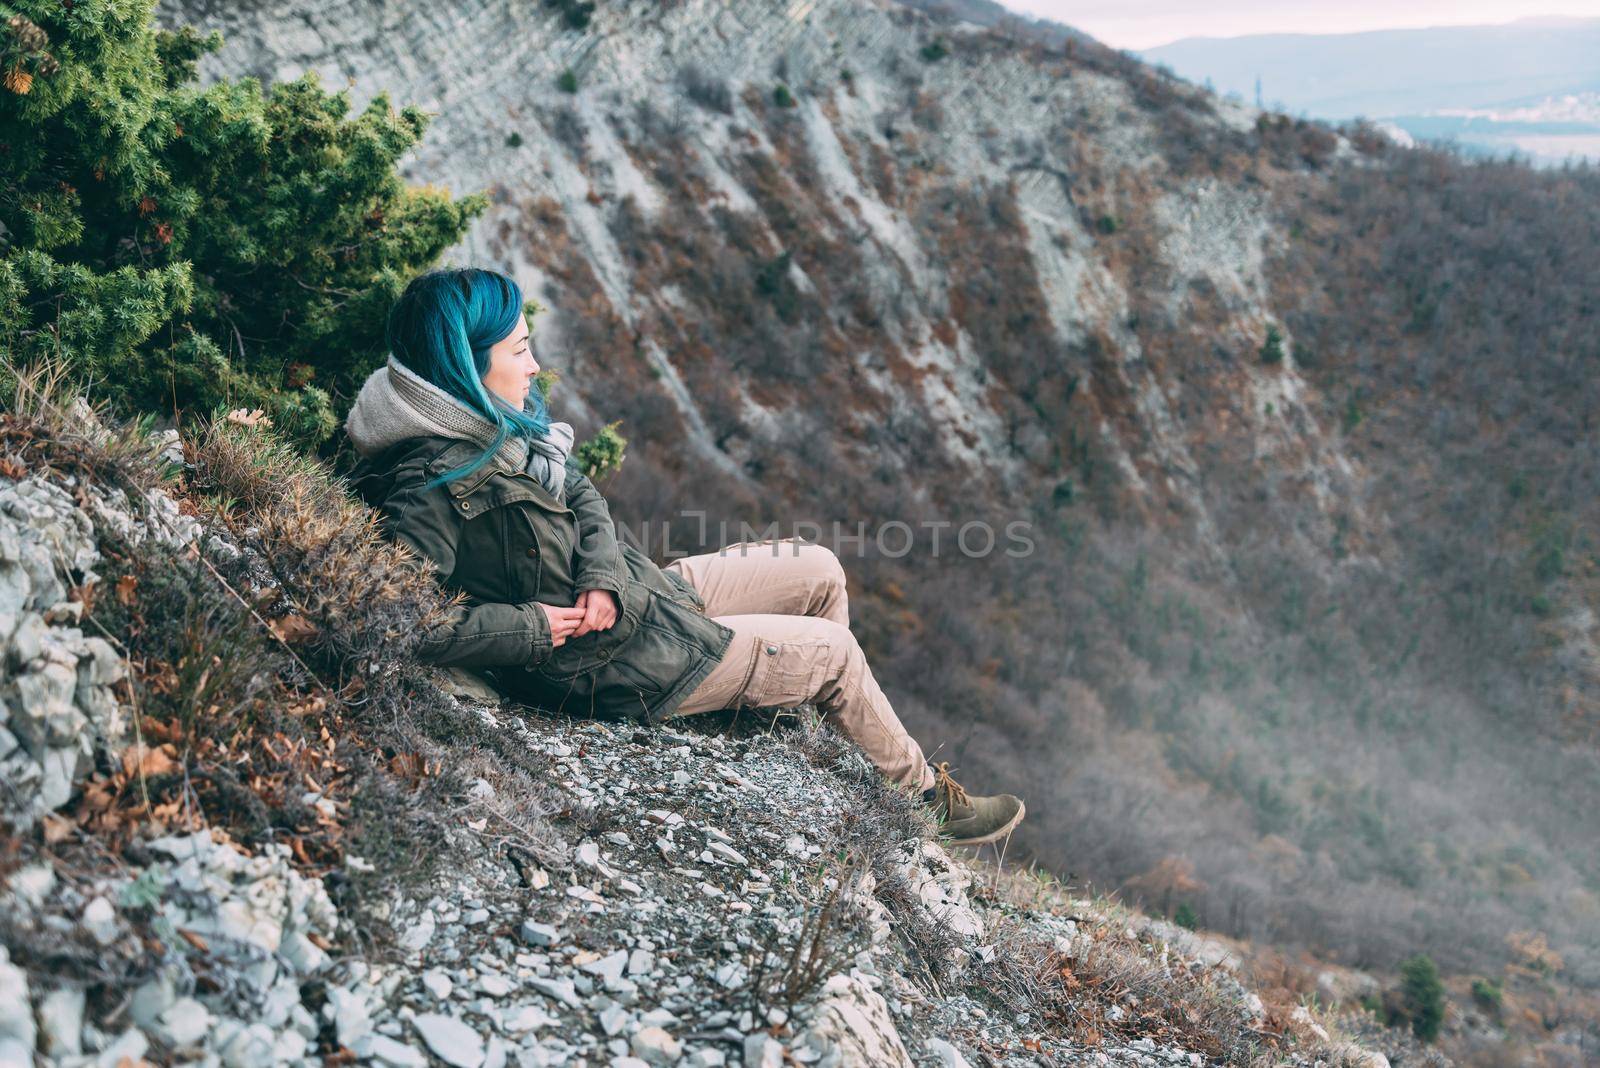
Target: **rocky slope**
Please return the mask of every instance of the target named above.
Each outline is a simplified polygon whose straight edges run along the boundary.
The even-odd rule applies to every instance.
[[[1198,1064],[1385,1064],[1298,1005],[1266,1005],[1235,979],[1227,950],[1161,921],[951,858],[939,847],[921,810],[887,788],[858,752],[819,724],[709,718],[667,729],[552,720],[501,704],[468,678],[433,676],[376,652],[350,659],[363,636],[333,632],[339,592],[313,583],[319,509],[352,509],[314,468],[294,467],[255,429],[224,428],[201,442],[98,434],[93,413],[48,407],[38,416],[0,415],[0,653],[7,670],[0,724],[6,852],[0,866],[0,1065],[276,1064],[637,1065]],[[323,530],[346,568],[378,549],[374,530],[344,521]],[[176,588],[186,658],[165,658],[163,621],[143,614]],[[226,622],[230,598],[264,650],[233,676],[223,662],[247,637]],[[351,585],[380,601],[407,579],[359,572]],[[187,723],[176,694],[205,695],[204,721]]]

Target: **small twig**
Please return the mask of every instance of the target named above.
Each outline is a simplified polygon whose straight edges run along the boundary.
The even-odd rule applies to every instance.
[[[290,272],[288,276],[300,287],[309,291],[326,295],[343,297],[349,299],[357,295],[354,291],[334,289],[326,287],[312,285],[304,282]],[[342,307],[342,304],[337,306]]]
[[[534,859],[546,867],[560,867],[565,863],[565,859],[555,854],[549,849],[540,844],[540,838],[533,831],[514,820],[496,807],[486,802],[479,801],[478,807],[496,817],[519,833],[524,839],[517,843]]]

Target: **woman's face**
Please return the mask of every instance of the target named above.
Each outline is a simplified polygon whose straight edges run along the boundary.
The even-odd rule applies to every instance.
[[[530,332],[524,315],[519,315],[516,325],[508,336],[491,346],[489,367],[482,379],[484,386],[516,409],[522,409],[532,384],[533,376],[541,369],[531,351],[529,343]]]

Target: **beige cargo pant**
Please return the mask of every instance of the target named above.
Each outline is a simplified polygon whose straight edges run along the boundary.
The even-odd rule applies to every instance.
[[[706,614],[735,632],[725,656],[676,709],[674,716],[732,708],[788,707],[804,703],[815,704],[835,727],[856,742],[889,780],[921,790],[932,788],[934,777],[917,742],[909,735],[874,678],[849,627],[845,572],[833,552],[825,547],[788,539],[731,545],[717,552],[677,559],[666,566],[687,578],[706,602]]]

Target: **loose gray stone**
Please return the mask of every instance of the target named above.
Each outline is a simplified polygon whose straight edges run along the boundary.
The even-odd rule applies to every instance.
[[[370,1040],[369,1053],[377,1061],[392,1068],[425,1068],[428,1060],[423,1053],[413,1047],[382,1035],[373,1035]]]
[[[628,1016],[627,1011],[617,1004],[613,1003],[599,1013],[599,1019],[602,1029],[607,1036],[614,1036],[622,1031],[627,1022]]]
[[[558,1021],[539,1006],[534,1004],[527,1004],[517,1008],[503,1018],[502,1027],[508,1032],[515,1034],[554,1024]]]
[[[65,988],[52,991],[40,1000],[37,1008],[38,1026],[38,1047],[40,1052],[53,1057],[76,1055],[81,1052],[81,1036],[85,1004],[85,995],[83,989]]]
[[[436,932],[436,921],[431,909],[424,909],[413,925],[402,934],[398,940],[403,947],[412,951],[419,951],[428,945]]]
[[[117,939],[117,912],[104,897],[97,897],[83,909],[83,927],[100,945],[109,945]]]
[[[453,990],[454,985],[449,975],[438,969],[431,969],[423,974],[422,979],[423,985],[432,996],[439,1000],[445,1000],[449,998]]]
[[[629,959],[629,954],[623,950],[618,950],[606,956],[584,964],[580,966],[583,971],[607,980],[615,980],[620,979]]]
[[[354,1049],[357,1043],[371,1032],[371,1019],[365,999],[353,991],[343,988],[335,987],[328,990],[328,1009],[334,1022],[337,1041],[346,1048]]]
[[[682,1052],[681,1042],[661,1027],[643,1027],[633,1035],[631,1042],[632,1054],[649,1064],[659,1066],[671,1065],[681,1058]]]
[[[782,1068],[784,1056],[784,1047],[775,1039],[763,1033],[757,1033],[746,1036],[743,1049],[743,1058],[744,1068]]]
[[[931,1038],[927,1043],[930,1050],[938,1059],[939,1068],[970,1068],[969,1063],[959,1049],[943,1039],[937,1038]]]
[[[37,1031],[33,1016],[29,1011],[8,1011],[0,1014],[0,1052],[8,1054],[19,1064],[31,1065],[36,1042]],[[0,1005],[13,1006],[27,1006],[29,1002],[29,988],[26,976],[21,970],[10,963],[8,952],[0,945]]]
[[[582,1003],[578,997],[572,980],[536,977],[529,980],[529,985],[538,991],[572,1008],[582,1008]]]
[[[513,982],[505,976],[495,972],[485,972],[478,978],[478,986],[486,994],[492,997],[503,997],[513,989]]]
[[[425,1013],[414,1016],[412,1023],[429,1049],[442,1060],[456,1068],[480,1068],[484,1061],[486,1051],[482,1040],[475,1030],[454,1017],[435,1013]]]
[[[183,998],[171,1005],[160,1017],[160,1029],[163,1038],[169,1046],[184,1047],[197,1043],[210,1030],[214,1018],[204,1005],[192,998]]]

